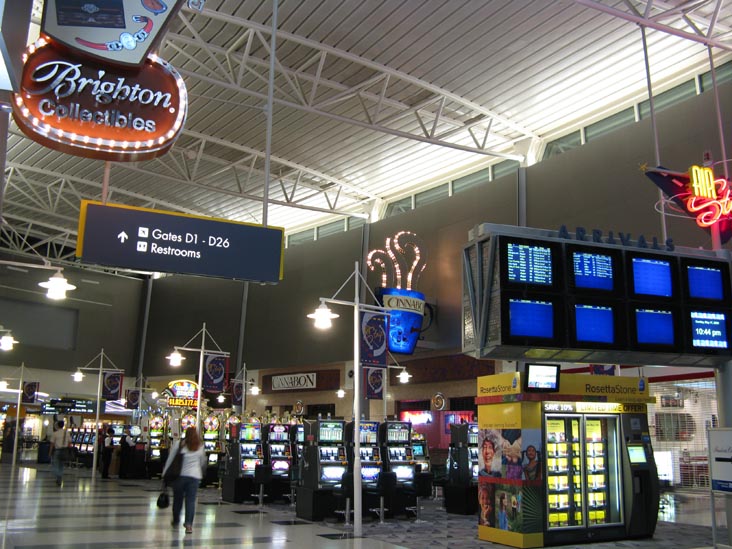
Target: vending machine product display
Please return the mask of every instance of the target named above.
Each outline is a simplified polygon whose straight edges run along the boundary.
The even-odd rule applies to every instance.
[[[480,507],[478,529],[480,539],[517,547],[540,547],[590,541],[604,541],[653,536],[659,501],[658,481],[648,429],[646,403],[653,401],[644,379],[616,376],[560,374],[557,367],[553,382],[531,384],[518,372],[479,377],[478,388],[478,402],[479,451],[478,502]]]

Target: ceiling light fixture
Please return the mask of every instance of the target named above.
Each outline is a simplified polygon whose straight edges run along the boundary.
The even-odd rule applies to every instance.
[[[168,355],[164,358],[168,359],[170,365],[174,367],[181,366],[182,362],[186,358],[177,350],[175,350]]]
[[[12,350],[15,343],[19,342],[12,337],[10,330],[3,328],[0,324],[0,332],[5,332],[0,338],[0,350],[4,351],[8,351]]]
[[[322,330],[328,329],[332,327],[332,319],[339,318],[338,314],[332,312],[330,308],[325,303],[321,302],[320,306],[312,313],[308,314],[307,317],[313,319],[315,328]]]
[[[54,300],[62,300],[66,298],[66,291],[76,290],[76,286],[69,284],[66,278],[62,274],[60,268],[54,275],[50,277],[48,281],[39,283],[39,286],[47,289],[47,298]]]

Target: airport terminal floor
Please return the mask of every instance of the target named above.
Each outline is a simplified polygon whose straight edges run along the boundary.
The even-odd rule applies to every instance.
[[[476,516],[449,515],[442,509],[441,498],[423,500],[422,522],[404,518],[390,519],[381,526],[376,519],[363,518],[363,537],[354,540],[350,529],[334,518],[324,522],[308,522],[297,518],[293,507],[286,503],[265,504],[261,509],[255,504],[238,504],[222,502],[219,488],[200,489],[192,534],[185,534],[183,527],[171,528],[171,509],[159,510],[156,505],[160,480],[92,480],[90,469],[66,469],[62,487],[57,487],[48,465],[16,466],[3,463],[0,467],[0,485],[2,521],[1,549],[31,549],[58,548],[79,549],[191,547],[196,548],[257,547],[268,548],[326,549],[337,548],[372,549],[402,548],[419,549],[430,547],[470,549],[503,546],[477,540]],[[709,494],[697,492],[673,492],[663,494],[662,508],[656,533],[653,539],[565,546],[561,547],[691,549],[713,546]],[[716,498],[718,524],[725,524],[722,498]],[[717,541],[722,544],[726,538],[726,530],[720,530]]]

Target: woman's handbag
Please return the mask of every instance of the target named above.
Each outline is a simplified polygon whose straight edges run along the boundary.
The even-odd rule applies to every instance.
[[[182,462],[183,456],[181,452],[179,447],[175,456],[169,467],[168,467],[163,476],[163,479],[166,485],[172,484],[180,475],[182,468]]]
[[[169,500],[169,496],[166,489],[164,488],[162,492],[159,495],[157,499],[157,507],[161,509],[165,509],[165,508],[169,507],[170,502]]]

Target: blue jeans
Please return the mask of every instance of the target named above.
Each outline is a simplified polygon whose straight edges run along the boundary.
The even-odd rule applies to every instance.
[[[172,510],[173,516],[173,523],[179,523],[181,510],[183,505],[183,499],[185,496],[185,519],[184,524],[192,526],[195,512],[196,497],[200,479],[189,477],[181,476],[172,483],[174,497]]]
[[[61,459],[61,453],[59,449],[55,449],[51,457],[51,470],[57,481],[62,480],[64,467],[64,463]]]

